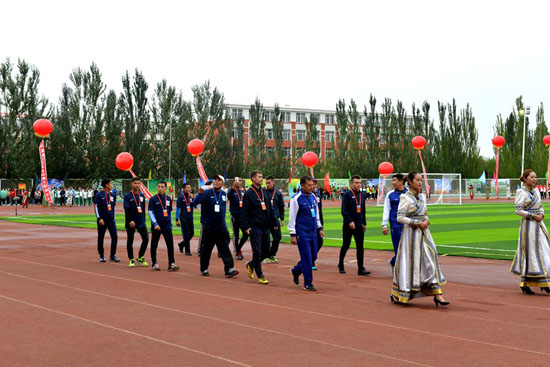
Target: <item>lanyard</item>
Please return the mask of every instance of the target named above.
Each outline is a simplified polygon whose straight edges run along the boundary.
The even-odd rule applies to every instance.
[[[166,205],[166,196],[165,194],[164,207],[162,203],[162,202],[158,193],[156,194],[158,195],[156,195],[163,210],[164,212]]]
[[[359,194],[359,201],[358,203],[357,198],[355,194],[353,189],[351,189],[351,191],[353,195],[357,205],[360,206],[362,202],[362,197],[360,192]]]
[[[261,199],[258,193],[254,187],[255,186],[251,186],[251,187],[254,191],[256,194],[258,198],[261,202],[264,202],[264,193],[261,187],[260,188],[261,193],[262,191],[262,195]]]
[[[186,197],[184,192],[182,195],[186,205],[189,206],[189,202]]]
[[[110,197],[110,194],[106,191],[104,191],[105,195],[104,194],[105,198],[106,204],[109,205],[111,200]],[[109,196],[109,199],[106,198],[108,198]]]
[[[238,197],[239,201],[242,201],[242,192],[240,190],[239,188],[239,190],[235,190]]]
[[[272,195],[272,199],[271,199],[273,202],[276,192],[276,190],[275,187]]]
[[[214,192],[216,203],[217,204],[219,204],[219,199],[216,193],[215,189],[213,190]],[[221,192],[223,190],[220,190],[220,199],[222,195]]]
[[[132,190],[132,195],[134,199],[135,203],[136,201],[136,206],[140,206],[140,195],[138,192],[138,198],[137,200]]]

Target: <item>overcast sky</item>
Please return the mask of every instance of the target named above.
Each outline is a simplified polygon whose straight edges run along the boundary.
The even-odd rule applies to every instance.
[[[479,131],[479,145],[484,156],[493,156],[490,142],[497,114],[509,115],[517,96],[522,95],[535,114],[537,104],[550,102],[550,50],[548,24],[550,5],[544,1],[314,1],[134,1],[26,1],[2,2],[0,58],[23,58],[41,70],[41,92],[57,103],[62,84],[74,67],[87,67],[94,61],[98,64],[109,88],[121,91],[121,77],[126,70],[142,69],[151,88],[164,77],[190,98],[190,87],[208,79],[224,93],[228,103],[251,104],[257,95],[265,105],[281,104],[304,108],[332,109],[339,98],[355,99],[362,110],[372,92],[381,104],[384,97],[403,100],[410,114],[412,102],[420,104],[426,99],[431,105],[431,118],[437,122],[437,100],[449,102],[455,97],[460,108],[471,103]]]

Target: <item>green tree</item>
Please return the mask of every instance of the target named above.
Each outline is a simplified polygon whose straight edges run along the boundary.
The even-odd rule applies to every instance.
[[[265,119],[265,110],[263,105],[257,97],[255,103],[250,106],[249,138],[252,140],[249,146],[249,150],[248,165],[249,169],[258,169],[262,170],[265,166],[266,158],[265,145],[267,140],[265,132],[265,128],[266,124]]]
[[[548,157],[549,153],[548,148],[543,144],[543,140],[544,136],[548,135],[548,128],[545,121],[544,111],[544,107],[542,102],[537,108],[536,119],[536,127],[534,133],[533,149],[531,150],[533,155],[532,160],[532,164],[531,168],[535,170],[541,178],[545,177],[548,169]]]

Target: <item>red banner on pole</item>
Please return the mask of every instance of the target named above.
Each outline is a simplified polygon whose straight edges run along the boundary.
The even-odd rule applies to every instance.
[[[144,186],[142,182],[140,182],[140,189],[142,193],[143,193],[146,198],[150,200],[152,196],[148,189]],[[129,171],[133,177],[137,177],[134,172],[130,169]]]
[[[41,181],[43,193],[46,200],[50,205],[54,205],[53,201],[50,194],[47,177],[46,161],[44,139],[42,139],[42,140],[39,147],[39,152],[41,164]]]
[[[201,161],[200,156],[197,156],[196,159],[196,164],[198,169],[199,175],[203,182],[205,182],[209,181],[206,174]]]

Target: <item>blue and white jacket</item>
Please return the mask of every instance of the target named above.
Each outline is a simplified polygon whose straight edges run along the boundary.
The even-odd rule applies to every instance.
[[[301,191],[293,197],[290,202],[288,229],[291,236],[295,237],[296,236],[317,238],[317,231],[323,230],[320,220],[319,210],[314,193],[306,195]]]
[[[382,227],[386,227],[388,225],[388,221],[393,227],[401,227],[404,225],[397,221],[397,213],[401,195],[408,191],[405,187],[403,191],[392,190],[388,192],[385,199],[384,208],[383,214]]]

